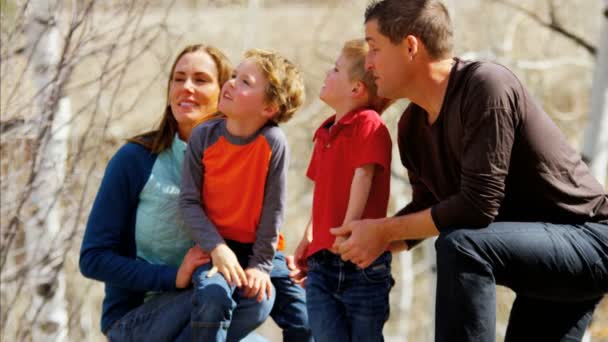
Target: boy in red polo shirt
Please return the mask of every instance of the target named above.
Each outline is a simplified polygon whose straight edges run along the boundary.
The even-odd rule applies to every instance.
[[[343,262],[332,247],[336,239],[328,230],[353,220],[385,217],[389,198],[391,150],[391,141],[389,133],[379,114],[388,102],[377,97],[374,79],[365,69],[365,58],[368,48],[365,40],[355,40],[346,42],[334,68],[328,71],[319,97],[337,112],[319,127],[314,136],[315,145],[307,175],[315,184],[313,202],[312,220],[296,250],[296,259],[300,267],[308,269],[306,284],[307,306],[311,328],[316,341],[383,341],[382,329],[389,312],[389,293],[393,282],[390,271],[391,254],[387,251],[366,269],[361,269],[351,262]]]

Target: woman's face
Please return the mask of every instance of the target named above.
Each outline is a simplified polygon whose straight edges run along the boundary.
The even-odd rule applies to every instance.
[[[172,112],[179,126],[179,131],[181,139],[188,139],[190,130],[204,117],[217,111],[217,105],[219,96],[220,88],[218,81],[218,71],[214,61],[205,51],[198,51],[184,54],[176,64],[171,80],[169,92],[169,99]]]

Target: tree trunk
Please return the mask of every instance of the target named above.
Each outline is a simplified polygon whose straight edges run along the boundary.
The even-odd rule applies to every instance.
[[[32,124],[36,126],[37,140],[33,142],[38,150],[38,162],[35,171],[31,201],[35,212],[25,226],[26,234],[27,261],[30,266],[29,280],[32,296],[28,316],[33,341],[67,340],[68,316],[65,294],[66,279],[63,270],[63,248],[58,248],[61,241],[62,214],[60,197],[62,185],[65,179],[71,112],[69,99],[63,96],[60,89],[61,75],[59,63],[63,49],[61,35],[56,23],[60,16],[57,10],[58,4],[55,0],[31,2],[32,19],[27,30],[32,56],[33,84],[39,94],[37,106],[39,113]]]

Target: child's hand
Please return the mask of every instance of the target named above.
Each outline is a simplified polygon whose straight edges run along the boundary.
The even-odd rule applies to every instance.
[[[339,249],[340,245],[346,241],[348,239],[349,235],[339,235],[341,236],[336,236],[336,237],[332,246],[331,251],[331,252],[335,254],[339,254]]]
[[[257,296],[257,301],[260,302],[264,299],[264,294],[266,294],[269,299],[272,294],[272,285],[270,277],[267,273],[255,268],[247,268],[245,271],[247,278],[248,286],[246,286],[244,291],[244,295],[249,298]]]
[[[298,267],[295,262],[294,257],[295,256],[286,256],[286,262],[289,272],[290,270],[289,276],[292,281],[296,284],[304,288],[305,286],[305,281],[307,276],[307,272]]]
[[[212,269],[208,272],[207,277],[211,277],[218,271],[223,275],[227,282],[238,287],[247,286],[247,276],[240,265],[236,256],[232,250],[225,244],[220,244],[214,248],[211,254],[213,265]]]
[[[301,270],[307,270],[307,263],[306,258],[308,246],[310,245],[311,241],[305,237],[303,237],[299,243],[295,251],[294,255],[295,261],[295,265]]]
[[[198,246],[193,246],[195,247],[190,248],[184,258],[178,270],[176,278],[176,288],[181,289],[188,287],[191,282],[192,275],[196,268],[211,261],[209,254],[205,252]]]

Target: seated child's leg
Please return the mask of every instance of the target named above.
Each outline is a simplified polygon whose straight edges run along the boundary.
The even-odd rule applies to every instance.
[[[308,258],[308,266],[309,270],[306,282],[306,301],[309,320],[313,335],[316,342],[350,341],[350,330],[347,319],[346,311],[341,299],[341,293],[344,287],[342,267],[345,263],[339,257],[327,251],[320,251]]]
[[[306,307],[306,299],[305,290],[300,286],[294,283],[289,277],[289,271],[286,263],[284,254],[281,252],[277,252],[273,260],[273,268],[270,276],[273,284],[276,290],[276,299],[270,315],[283,332],[283,341],[296,342],[312,342],[312,333],[310,329]]]
[[[394,283],[391,274],[391,264],[392,256],[389,252],[385,252],[367,268],[358,270],[357,274],[353,276],[353,281],[352,286],[343,296],[344,303],[346,307],[351,325],[351,335],[357,337],[357,340],[375,342],[383,341],[382,329],[389,316],[389,293]]]
[[[239,341],[244,338],[263,323],[269,315],[275,301],[276,290],[273,286],[272,295],[269,299],[265,296],[263,302],[257,302],[257,297],[249,298],[245,297],[240,289],[237,289],[234,297],[237,305],[233,312],[231,324],[228,330],[227,341]]]
[[[195,341],[225,341],[227,336],[228,328],[231,324],[232,314],[237,304],[232,297],[235,287],[231,286],[219,272],[211,277],[206,276],[212,266],[210,262],[199,267],[195,272],[193,276],[194,291],[192,299],[193,309],[191,314],[192,338]]]

